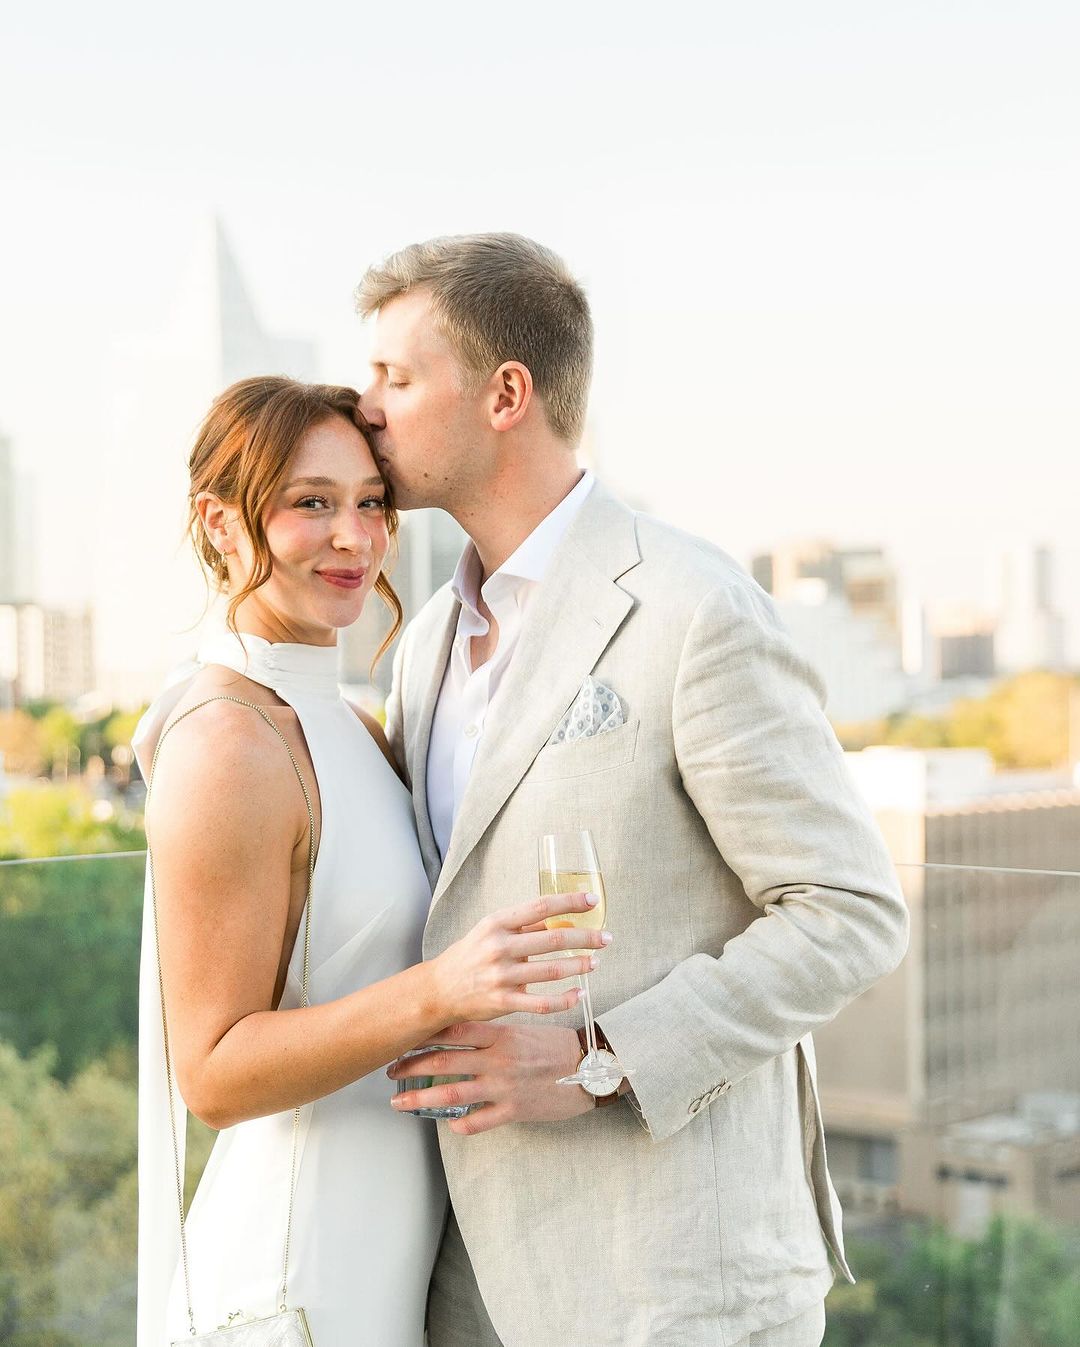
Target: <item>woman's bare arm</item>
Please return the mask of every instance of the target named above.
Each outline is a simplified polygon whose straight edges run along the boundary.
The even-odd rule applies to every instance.
[[[522,963],[530,954],[601,944],[600,933],[562,930],[519,935],[521,926],[556,911],[583,910],[586,898],[538,900],[488,919],[444,955],[329,1003],[284,1012],[272,1009],[289,917],[291,874],[299,864],[306,887],[308,819],[292,766],[272,730],[247,709],[223,702],[205,708],[172,733],[157,763],[146,823],[152,844],[162,964],[174,1070],[182,1094],[192,1112],[215,1129],[294,1107],[335,1091],[424,1042],[454,1020],[490,1018],[524,1008],[539,1013],[570,1008],[575,992],[542,996],[524,993],[524,981],[547,981],[582,971],[587,960],[567,957],[556,962]]]

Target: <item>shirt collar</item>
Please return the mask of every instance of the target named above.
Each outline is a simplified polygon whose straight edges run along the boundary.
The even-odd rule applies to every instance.
[[[531,581],[535,583],[542,581],[558,546],[588,495],[595,481],[594,474],[587,469],[572,489],[554,509],[545,517],[502,565],[488,578],[483,587],[485,600],[489,597],[489,588],[500,589],[501,585],[499,578]],[[460,558],[451,583],[454,596],[465,607],[474,613],[478,611],[479,585],[481,566],[475,547],[469,540]]]

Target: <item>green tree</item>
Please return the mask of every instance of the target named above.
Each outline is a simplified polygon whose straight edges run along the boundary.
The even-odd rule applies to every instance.
[[[3,756],[3,766],[8,773],[16,775],[35,776],[41,772],[44,763],[45,751],[39,723],[23,709],[16,709],[11,711],[0,711],[0,752]]]
[[[136,1112],[134,1084],[111,1078],[99,1063],[64,1087],[51,1077],[48,1052],[22,1059],[9,1044],[0,1043],[0,1207],[0,1341],[13,1347],[81,1347],[82,1343],[114,1347],[131,1342],[134,1305]]]
[[[1080,1340],[1080,1280],[1074,1238],[1026,1220],[998,1217],[980,1240],[965,1241],[937,1227],[916,1227],[910,1230],[899,1252],[853,1240],[852,1258],[861,1275],[856,1287],[839,1286],[829,1295],[826,1347],[1010,1347],[1076,1347]]]
[[[0,1172],[4,1177],[0,1190],[0,1341],[15,1347],[63,1347],[63,1341],[47,1327],[55,1313],[55,1289],[51,1272],[58,1256],[52,1214],[63,1188],[63,1167],[51,1141],[63,1091],[50,1077],[48,1055],[42,1054],[23,1062],[11,1048],[0,1042]]]
[[[103,740],[106,746],[111,749],[123,745],[129,745],[134,734],[135,729],[146,707],[135,710],[115,712],[104,725],[102,733]]]
[[[37,784],[10,791],[0,810],[0,858],[26,858],[84,854],[118,850],[140,850],[146,845],[140,819],[103,813],[102,804],[79,781],[65,784]]]
[[[0,1040],[0,1291],[0,1342],[7,1347],[129,1347],[134,1339],[136,1246],[136,1090],[133,1067],[126,1058],[94,1063],[64,1086],[49,1074],[53,1055],[44,1051],[25,1058]],[[192,1191],[205,1163],[214,1134],[199,1124],[189,1132],[187,1191]]]
[[[999,767],[1023,769],[1051,769],[1064,766],[1068,760],[1070,696],[1076,696],[1080,681],[1065,675],[1041,671],[1033,671],[1016,676],[996,686],[985,699],[958,702],[949,719],[949,739],[952,747],[979,746],[989,749]]]
[[[134,757],[130,745],[139,720],[142,714],[142,710],[116,712],[106,724],[103,731],[103,740],[108,749],[110,761],[121,770],[123,783],[127,785],[130,781]]]
[[[50,764],[54,775],[60,773],[66,778],[71,770],[78,771],[79,763],[79,726],[71,712],[62,706],[54,706],[37,722],[44,752]]]
[[[113,1048],[132,1052],[137,1030],[137,996],[144,862],[140,856],[107,860],[90,859],[0,868],[0,1034],[25,1054],[48,1044],[54,1049],[56,1073],[63,1080]]]
[[[958,700],[948,713],[938,716],[898,713],[884,721],[838,726],[836,731],[845,748],[856,750],[877,743],[923,749],[976,747],[989,751],[998,767],[1008,769],[1053,770],[1067,765],[1070,751],[1070,709],[1075,723],[1080,728],[1080,677],[1034,670],[998,683],[985,697]]]

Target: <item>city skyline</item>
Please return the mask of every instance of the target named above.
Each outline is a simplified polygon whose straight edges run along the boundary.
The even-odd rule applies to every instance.
[[[94,613],[100,690],[128,701],[149,697],[167,670],[193,653],[206,595],[182,540],[185,444],[176,427],[194,427],[216,389],[263,368],[285,369],[296,377],[317,378],[318,352],[314,342],[267,332],[220,218],[206,216],[198,223],[171,302],[151,329],[116,342],[109,381],[111,431],[99,493],[99,517],[109,519],[111,480],[119,478],[143,506],[129,517],[123,533],[106,530],[87,566],[91,597],[84,603],[53,598],[30,583],[22,596],[68,612],[86,606]],[[979,560],[983,584],[959,591],[940,579],[938,592],[919,592],[909,574],[872,539],[844,550],[809,532],[765,552],[735,558],[756,576],[758,562],[774,557],[793,570],[777,595],[782,616],[799,645],[827,679],[832,717],[840,723],[871,719],[909,704],[917,684],[900,671],[931,677],[933,640],[972,628],[984,634],[1000,626],[1002,650],[1015,646],[1014,658],[999,660],[999,672],[1023,670],[1025,643],[1034,651],[1033,626],[1062,605],[1058,553],[1037,545],[991,549]],[[874,635],[873,624],[847,611],[841,594],[810,594],[812,581],[798,581],[798,558],[819,555],[852,558],[858,568],[885,566],[889,575],[889,622],[896,630],[895,650]],[[8,543],[8,573],[17,554],[20,574],[30,574],[35,561],[25,509],[16,508],[21,495],[33,494],[30,475],[14,472],[10,438],[0,436],[0,532]],[[1080,626],[1058,619],[1044,639],[1080,664]],[[365,634],[350,634],[342,664],[357,669],[356,652],[379,644],[368,635],[382,628],[377,614],[364,621]],[[913,665],[901,628],[901,610],[918,616],[923,663]],[[588,431],[582,454],[592,467],[604,452]],[[133,549],[149,564],[123,579]],[[149,618],[132,629],[130,612],[141,603]],[[1022,592],[1026,584],[1032,601],[1025,605]],[[1061,654],[1046,667],[1061,666]]]
[[[587,286],[597,321],[597,360],[589,427],[590,451],[603,478],[637,504],[723,546],[738,559],[812,535],[840,547],[885,546],[914,592],[941,603],[989,604],[998,552],[1043,544],[1055,550],[1073,660],[1080,658],[1080,554],[1073,503],[1080,495],[1080,417],[1072,390],[1079,353],[1080,274],[1073,241],[1080,227],[1080,117],[1072,63],[1080,17],[1062,2],[971,8],[956,0],[891,13],[833,0],[810,11],[789,2],[748,11],[667,8],[662,25],[646,9],[582,10],[557,0],[540,25],[501,15],[494,49],[460,16],[421,4],[405,57],[396,20],[317,0],[304,19],[334,42],[300,44],[283,14],[190,6],[181,26],[113,0],[92,13],[67,5],[61,25],[44,12],[0,20],[5,66],[0,102],[19,131],[0,146],[0,171],[13,201],[0,254],[0,427],[36,477],[40,596],[75,606],[89,595],[94,565],[143,504],[123,479],[108,479],[117,349],[156,326],[176,291],[191,236],[210,212],[224,220],[266,332],[295,333],[317,345],[316,375],[335,382],[363,383],[366,334],[352,310],[351,291],[369,261],[414,238],[469,229],[516,228],[558,248]],[[181,449],[193,426],[162,404],[159,430]],[[102,484],[114,501],[113,515],[86,508]]]
[[[183,537],[186,445],[178,427],[195,427],[217,389],[266,368],[302,378],[317,377],[318,353],[313,341],[268,332],[220,218],[205,216],[195,233],[171,303],[150,329],[116,343],[109,379],[110,434],[96,499],[96,517],[110,522],[123,517],[123,529],[105,529],[86,566],[92,597],[84,604],[45,602],[54,630],[78,629],[80,607],[89,613],[95,637],[97,675],[93,691],[128,705],[152,697],[169,671],[193,656],[205,618],[216,610]],[[950,600],[947,586],[922,594],[878,542],[837,549],[830,540],[808,534],[767,551],[737,558],[773,595],[796,644],[826,680],[829,715],[839,725],[871,721],[907,709],[951,674],[990,676],[1039,667],[1061,669],[1067,645],[1080,665],[1080,633],[1060,617],[1057,553],[1040,545],[989,551],[982,559],[985,587]],[[26,511],[16,507],[32,485],[13,469],[10,440],[0,436],[0,535],[7,544],[0,598],[42,603],[35,584],[15,585],[14,575],[28,575],[33,561]],[[452,570],[454,558],[446,554],[435,569],[410,565],[412,529],[406,522],[397,580],[409,619]],[[342,675],[355,682],[382,640],[383,617],[374,609],[342,639]],[[139,508],[117,516],[112,485],[117,480]],[[581,455],[591,468],[604,453],[588,430]],[[421,511],[414,522],[426,556],[433,527]],[[464,537],[448,519],[439,534]],[[389,669],[385,666],[378,681],[384,692]]]

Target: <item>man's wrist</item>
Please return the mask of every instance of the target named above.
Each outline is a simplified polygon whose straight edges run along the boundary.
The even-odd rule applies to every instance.
[[[592,1101],[594,1107],[602,1107],[613,1103],[627,1093],[629,1088],[628,1079],[624,1076],[620,1081],[616,1090],[606,1095],[593,1095],[588,1091],[582,1090]],[[611,1053],[613,1057],[616,1055],[599,1024],[594,1022],[595,1039],[598,1050]],[[576,1029],[582,1061],[588,1055],[589,1050],[587,1029],[583,1026]]]

